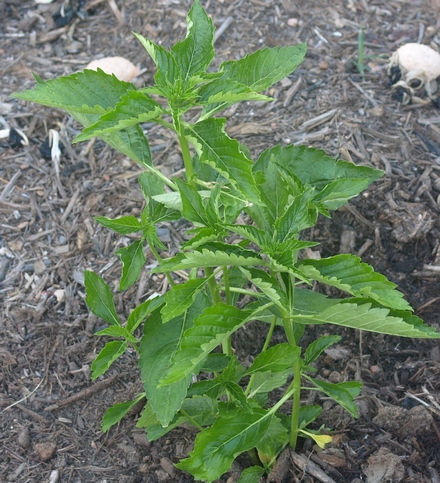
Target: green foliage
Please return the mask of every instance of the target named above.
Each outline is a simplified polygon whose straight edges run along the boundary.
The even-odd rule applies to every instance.
[[[145,390],[136,399],[111,406],[103,418],[102,431],[108,430],[145,399],[144,408],[136,426],[144,428],[151,442],[180,425],[191,425],[199,431],[192,453],[177,465],[199,480],[213,482],[231,467],[234,458],[247,450],[258,456],[258,464],[243,471],[239,483],[253,483],[269,472],[285,445],[296,446],[298,435],[314,439],[321,447],[331,438],[310,427],[322,411],[320,405],[300,406],[301,393],[309,388],[333,399],[356,418],[358,410],[354,399],[361,393],[361,383],[348,381],[335,384],[309,376],[315,371],[313,365],[326,349],[340,340],[338,335],[323,335],[304,348],[301,339],[310,324],[333,325],[397,336],[416,338],[440,338],[440,334],[419,320],[394,284],[353,255],[338,255],[319,260],[305,259],[301,252],[317,244],[305,238],[304,230],[315,225],[319,215],[328,216],[384,174],[379,170],[334,159],[317,149],[303,146],[273,146],[262,153],[255,162],[246,147],[225,133],[226,119],[212,116],[240,101],[270,101],[264,90],[293,72],[305,57],[306,45],[265,48],[238,60],[226,61],[215,73],[210,67],[214,57],[214,27],[199,0],[195,0],[187,18],[187,36],[169,49],[135,34],[156,65],[155,85],[139,89],[101,71],[86,71],[46,82],[36,76],[37,88],[14,96],[66,111],[85,127],[75,142],[98,136],[145,168],[138,181],[145,201],[139,216],[97,217],[96,222],[127,238],[117,253],[123,265],[118,289],[125,290],[135,284],[145,267],[147,244],[158,264],[149,272],[166,274],[170,287],[167,293],[136,305],[125,322],[117,313],[112,290],[101,277],[90,271],[85,271],[86,302],[92,312],[109,324],[95,335],[111,337],[92,364],[92,379],[99,377],[130,348],[138,355],[140,375]],[[144,122],[155,123],[172,130],[179,142],[185,166],[185,176],[170,180],[152,164],[148,141],[141,126]],[[241,365],[232,346],[233,334],[257,319],[267,324],[265,341],[250,365]],[[166,245],[157,237],[156,228],[163,223],[181,219],[191,226],[179,252],[165,259]],[[349,298],[332,298],[312,290],[313,281],[342,290]],[[274,345],[271,338],[275,325],[284,327],[286,341]],[[279,409],[289,400],[292,404],[291,415]],[[244,225],[236,222],[243,211],[250,221]]]

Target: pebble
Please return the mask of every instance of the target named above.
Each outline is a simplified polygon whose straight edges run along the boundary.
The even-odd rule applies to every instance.
[[[318,66],[320,70],[327,70],[329,67],[329,65],[327,61],[324,60],[320,62]]]
[[[18,435],[18,443],[21,447],[25,449],[29,447],[30,443],[30,433],[28,428],[26,427],[22,429]]]
[[[297,18],[289,18],[287,21],[288,26],[293,27],[297,27],[299,24],[299,19]]]
[[[55,443],[48,442],[45,442],[41,443],[37,443],[35,446],[35,451],[37,454],[40,460],[44,462],[47,461],[52,458],[57,448]]]

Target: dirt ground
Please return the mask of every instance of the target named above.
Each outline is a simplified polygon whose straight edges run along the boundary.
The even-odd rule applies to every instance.
[[[139,215],[143,200],[135,182],[141,169],[99,141],[70,145],[80,126],[60,111],[10,99],[9,94],[35,85],[30,70],[46,80],[80,70],[97,57],[123,55],[142,68],[135,85],[150,84],[155,71],[151,60],[130,31],[137,32],[167,46],[184,35],[188,0],[71,0],[72,8],[83,7],[65,27],[56,24],[53,15],[59,14],[62,0],[47,4],[21,0],[0,1],[0,124],[22,130],[29,139],[29,146],[12,147],[5,138],[0,141],[0,441],[0,482],[189,482],[193,479],[173,467],[173,463],[190,451],[194,434],[186,429],[176,430],[152,444],[136,426],[137,411],[103,435],[99,426],[106,407],[128,399],[141,390],[135,355],[128,353],[99,382],[90,382],[90,364],[104,343],[92,334],[103,324],[89,313],[84,301],[83,270],[90,267],[116,288],[121,266],[113,253],[125,241],[95,224],[93,216]],[[436,2],[393,0],[210,0],[202,1],[217,27],[227,27],[216,41],[217,62],[238,58],[260,47],[308,42],[307,60],[290,76],[270,90],[275,100],[268,104],[245,103],[228,113],[228,132],[247,144],[255,155],[273,144],[299,143],[320,147],[333,156],[383,169],[387,175],[329,220],[321,220],[310,236],[324,244],[318,248],[322,256],[343,252],[357,253],[397,284],[420,316],[430,325],[440,328],[440,110],[433,104],[404,106],[392,98],[386,70],[388,55],[406,42],[421,42],[440,51],[440,8]],[[365,383],[359,402],[361,417],[356,421],[323,397],[324,412],[319,422],[334,431],[334,443],[321,453],[307,444],[283,455],[269,480],[276,482],[439,482],[440,473],[440,342],[412,340],[335,329],[344,339],[322,359],[319,374],[334,382],[354,378]],[[169,175],[183,168],[176,141],[163,129],[146,125],[156,163]],[[144,271],[139,285],[117,297],[119,313],[127,315],[135,303],[167,288],[162,278]],[[58,130],[65,146],[59,171],[39,151],[51,128]],[[181,239],[180,224],[165,225],[160,235],[172,254]],[[365,31],[365,72],[362,76],[356,68],[359,29]],[[246,334],[237,336],[239,352],[252,355],[254,338]],[[248,462],[241,458],[220,481],[232,483]]]

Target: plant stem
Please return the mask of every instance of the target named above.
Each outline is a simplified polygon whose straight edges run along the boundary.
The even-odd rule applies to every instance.
[[[278,317],[274,316],[269,329],[265,342],[261,351],[262,352],[266,351],[270,343],[276,323],[277,318]],[[245,391],[245,395],[248,396],[252,387],[252,383],[253,383],[255,377],[255,373],[251,375],[251,376]]]
[[[231,295],[229,279],[229,271],[227,266],[223,266],[225,267],[222,267],[223,275],[224,286],[226,303],[231,306]]]
[[[291,424],[290,439],[289,443],[291,448],[295,449],[297,441],[299,426],[298,428],[301,391],[301,378],[302,374],[300,360],[299,358],[293,365],[293,374],[294,378],[292,382],[292,386],[295,390],[293,394],[292,405]],[[294,323],[291,317],[289,316],[283,318],[283,324],[289,344],[294,347],[297,347],[297,343],[294,331]],[[290,315],[294,313],[294,295],[295,277],[292,275],[287,283],[288,285],[286,292],[289,294]]]
[[[158,262],[159,264],[162,260],[162,259],[157,251],[154,246],[150,245],[150,249],[153,254],[155,258]],[[170,273],[166,272],[165,271],[165,275],[170,285],[170,286],[174,286],[174,282],[172,278]]]
[[[182,153],[186,174],[187,181],[190,185],[195,186],[194,173],[193,165],[188,143],[187,139],[183,134],[179,133],[178,138]]]

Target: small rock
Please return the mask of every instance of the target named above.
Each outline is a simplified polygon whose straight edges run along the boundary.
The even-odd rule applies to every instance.
[[[30,443],[30,433],[28,428],[26,427],[25,426],[20,432],[18,436],[18,443],[21,447],[25,449],[29,447]]]
[[[164,457],[160,459],[160,464],[163,470],[171,477],[173,477],[175,474],[175,467],[171,460],[165,457]]]
[[[297,18],[289,18],[287,21],[287,25],[291,27],[297,27],[299,24],[299,19]]]
[[[41,461],[48,461],[54,454],[57,448],[55,443],[48,442],[45,442],[41,443],[37,443],[35,446],[35,451]]]
[[[403,438],[409,435],[414,436],[425,432],[429,430],[433,419],[430,413],[422,406],[417,406],[410,409],[409,410],[401,407],[391,406],[389,407],[381,408],[378,414],[373,418],[373,422],[381,428],[391,432],[397,436]]]
[[[368,458],[368,465],[363,470],[367,478],[367,483],[379,483],[384,482],[397,483],[402,481],[405,472],[404,467],[399,457],[391,452],[387,448],[383,447]]]
[[[318,66],[320,70],[327,70],[329,67],[329,65],[327,61],[324,60],[320,62]]]
[[[329,378],[330,382],[335,383],[339,383],[343,381],[343,378],[341,374],[337,371],[332,371],[329,376]]]

